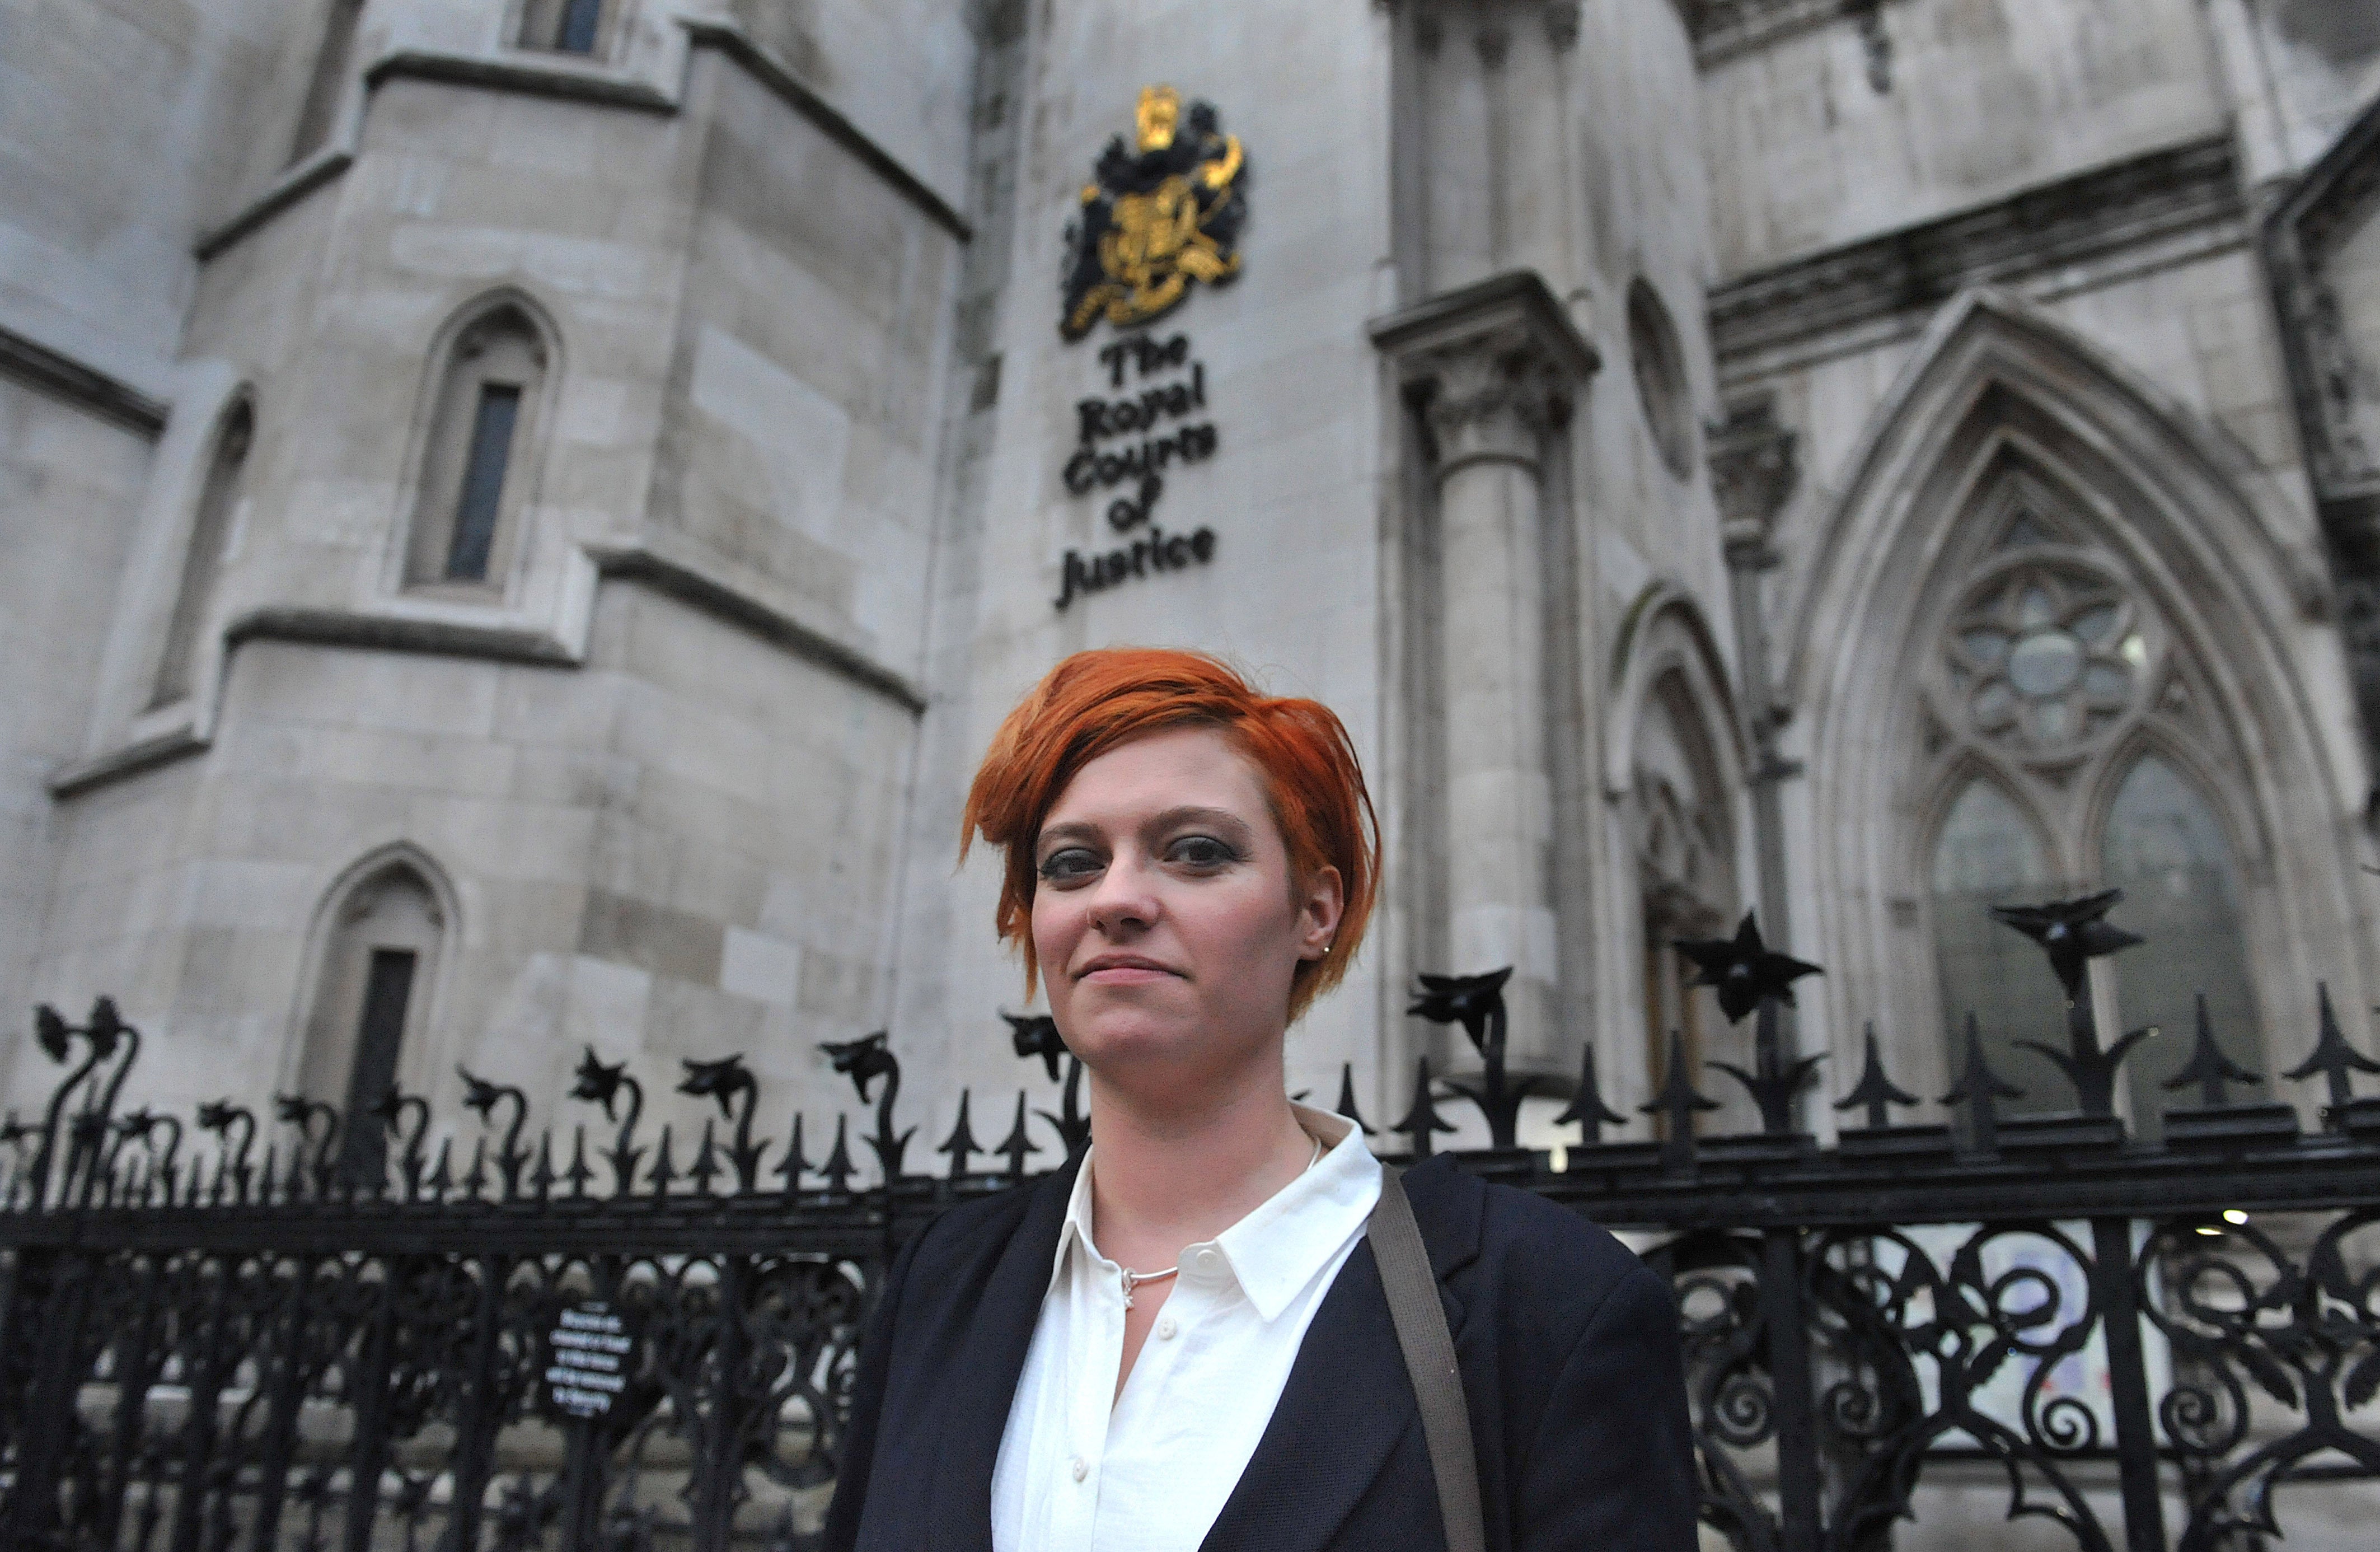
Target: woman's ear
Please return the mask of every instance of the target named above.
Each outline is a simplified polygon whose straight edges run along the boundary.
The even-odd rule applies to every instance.
[[[1328,957],[1344,911],[1344,884],[1337,868],[1327,865],[1318,870],[1309,879],[1299,904],[1300,959],[1318,960]]]

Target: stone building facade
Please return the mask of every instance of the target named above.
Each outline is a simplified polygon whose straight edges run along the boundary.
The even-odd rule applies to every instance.
[[[889,1027],[925,1127],[947,1126],[961,1090],[1043,1086],[1007,1049],[1018,971],[990,939],[991,867],[953,865],[963,786],[998,716],[1063,652],[1120,640],[1208,646],[1342,712],[1374,776],[1390,856],[1388,898],[1359,970],[1292,1040],[1293,1083],[1398,1107],[1430,1034],[1402,1013],[1414,972],[1511,966],[1516,1060],[1561,1087],[1591,1038],[1607,1095],[1643,1098],[1674,1032],[1702,1058],[1742,1055],[1667,945],[1758,909],[1769,939],[1826,965],[1793,1033],[1848,1078],[1872,1022],[1910,1089],[1941,1093],[1960,1013],[2006,1038],[2041,1010],[1979,916],[1991,900],[2121,884],[2152,942],[2097,989],[2127,1023],[2185,1020],[2198,990],[2242,1060],[2298,1047],[2322,981],[2343,1009],[2374,1000],[2373,739],[2380,701],[2380,20],[2344,0],[1270,0],[1262,6],[978,0],[0,0],[0,511],[15,563],[0,581],[0,984],[18,1004],[112,994],[152,1035],[150,1100],[415,1090],[452,1099],[457,1065],[556,1097],[585,1045],[666,1087],[681,1059],[747,1051],[776,1103],[842,1104],[816,1045]],[[1210,246],[1171,310],[1070,312],[1068,288],[1115,195],[1181,146]],[[44,1065],[19,1048],[9,1081],[21,1104]]]

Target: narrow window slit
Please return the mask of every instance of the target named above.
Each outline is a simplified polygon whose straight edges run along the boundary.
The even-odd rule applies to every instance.
[[[592,53],[595,47],[602,0],[569,0],[558,39],[559,47],[566,51],[584,54]]]
[[[494,542],[521,395],[518,385],[488,384],[481,386],[473,425],[468,458],[444,572],[449,580],[484,580]]]
[[[354,1061],[345,1114],[350,1118],[346,1133],[346,1161],[348,1177],[362,1183],[380,1177],[385,1155],[385,1134],[370,1112],[395,1083],[418,959],[412,949],[376,947],[370,953],[356,1039]]]

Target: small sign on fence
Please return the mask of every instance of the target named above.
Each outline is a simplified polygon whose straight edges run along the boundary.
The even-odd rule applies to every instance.
[[[638,1364],[638,1334],[632,1317],[601,1301],[586,1301],[561,1308],[546,1338],[542,1388],[548,1411],[559,1416],[602,1422],[634,1410],[632,1396]]]

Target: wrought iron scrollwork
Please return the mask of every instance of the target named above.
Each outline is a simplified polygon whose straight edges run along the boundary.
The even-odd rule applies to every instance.
[[[988,1148],[962,1095],[929,1168],[914,1173],[899,1054],[882,1032],[826,1047],[868,1117],[788,1115],[782,1143],[764,1134],[762,1082],[739,1055],[689,1061],[671,1079],[584,1055],[560,1127],[542,1120],[524,1089],[457,1071],[460,1113],[394,1090],[357,1116],[298,1094],[260,1114],[225,1098],[184,1118],[125,1101],[141,1036],[103,999],[79,1025],[44,1008],[32,1034],[60,1077],[40,1116],[0,1128],[0,1546],[639,1548],[808,1546],[840,1460],[861,1330],[890,1257],[942,1206],[1008,1187],[1089,1145],[1083,1066],[1045,1015],[1002,1015],[1026,1073],[1004,1139]],[[2301,1136],[2293,1108],[2226,1103],[2243,1074],[2204,1022],[2160,1143],[2131,1142],[2110,1113],[2128,1043],[2101,1047],[2082,997],[2068,1012],[2073,1116],[2001,1117],[2007,1083],[1972,1045],[1961,1137],[1890,1081],[1877,1039],[1838,1107],[1865,1120],[1829,1147],[1794,1130],[1815,1056],[1787,1051],[1778,1010],[1807,966],[1767,948],[1749,922],[1736,938],[1694,946],[1730,1017],[1755,1017],[1756,1135],[1699,1133],[1709,1102],[1678,1042],[1658,1094],[1605,1093],[1589,1046],[1570,1074],[1504,1072],[1500,976],[1426,978],[1415,1016],[1463,1024],[1483,1063],[1477,1079],[1445,1084],[1419,1059],[1399,1132],[1408,1160],[1441,1145],[1451,1100],[1476,1106],[1494,1145],[1459,1162],[1653,1240],[1646,1255],[1678,1291],[1705,1523],[1744,1552],[1879,1552],[1950,1463],[1997,1473],[2009,1516],[2038,1521],[2075,1546],[2233,1552],[2276,1532],[2309,1474],[2380,1471],[2380,1103],[2352,1089],[2375,1064],[2350,1041],[2325,993],[2311,1057],[2284,1076],[2321,1085],[2323,1131]],[[553,1342],[563,1316],[593,1302],[630,1328],[610,1411],[556,1410]],[[2065,985],[2119,936],[2099,898],[2021,912]],[[1633,1106],[1667,1118],[1658,1140],[1608,1136]],[[1525,1145],[1532,1124],[1578,1130],[1559,1158]],[[2172,1542],[2155,1507],[2177,1481],[2185,1512]],[[1353,1067],[1343,1069],[1337,1108],[1359,1121]],[[1534,1088],[1569,1107],[1524,1113]]]

